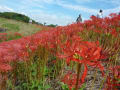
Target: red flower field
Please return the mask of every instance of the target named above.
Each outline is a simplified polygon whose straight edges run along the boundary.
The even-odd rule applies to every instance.
[[[69,90],[75,89],[76,90],[80,90],[78,89],[83,87],[81,86],[86,83],[86,78],[88,74],[89,69],[87,68],[92,68],[96,69],[96,72],[101,72],[102,76],[105,79],[100,82],[101,83],[99,87],[100,89],[101,90],[105,89],[106,90],[119,90],[120,88],[120,15],[114,14],[114,13],[107,17],[101,19],[94,16],[92,16],[90,20],[88,20],[83,23],[74,23],[70,25],[62,27],[63,26],[59,26],[55,28],[52,28],[48,30],[37,32],[37,33],[30,36],[24,37],[21,38],[16,40],[4,41],[6,38],[4,33],[1,33],[0,38],[1,38],[5,39],[0,43],[0,65],[1,79],[0,83],[2,88],[10,90],[12,89],[13,90],[19,86],[20,86],[19,89],[26,90],[52,90],[50,89],[39,89],[42,88],[43,84],[41,85],[40,83],[46,80],[48,82],[44,82],[44,85],[53,79],[58,79],[59,82],[63,82],[64,84],[68,85]],[[15,33],[15,35],[19,35],[19,33]],[[64,69],[66,68],[70,70],[68,70]],[[93,79],[93,83],[94,81],[96,79]],[[95,78],[97,77],[92,76]],[[52,69],[52,71],[49,70]],[[93,86],[94,88],[94,83]],[[38,89],[33,89],[36,88]]]

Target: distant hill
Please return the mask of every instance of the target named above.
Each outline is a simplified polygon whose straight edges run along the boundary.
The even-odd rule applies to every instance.
[[[0,17],[7,18],[7,19],[11,19],[24,22],[27,23],[29,23],[30,19],[28,16],[21,14],[13,12],[0,12]],[[39,23],[34,20],[32,20],[32,23],[35,24],[42,24],[40,23]]]
[[[5,29],[6,29],[6,32],[4,33],[9,33],[14,32],[12,33],[16,32],[20,33],[25,36],[26,36],[36,33],[38,31],[42,30],[42,28],[41,27],[43,26],[39,25],[37,26],[42,26],[40,27],[36,27],[36,24],[32,24],[19,21],[11,19],[4,18],[0,17],[0,28]],[[1,31],[0,33],[2,33]]]
[[[0,17],[0,33],[13,33],[17,32],[23,35],[24,36],[28,36],[33,34],[39,31],[44,30],[48,30],[54,27],[50,26],[37,24],[35,24],[27,23],[23,22],[11,19],[4,18]],[[2,28],[2,32],[1,30]]]

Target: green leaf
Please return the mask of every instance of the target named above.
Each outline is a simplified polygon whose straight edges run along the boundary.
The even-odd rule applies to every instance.
[[[80,89],[80,90],[84,90],[84,89],[86,86],[85,82]]]
[[[49,85],[45,85],[45,89],[48,89],[52,86]]]

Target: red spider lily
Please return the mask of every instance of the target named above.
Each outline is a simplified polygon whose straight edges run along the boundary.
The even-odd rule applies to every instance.
[[[21,36],[22,38],[22,35],[20,33],[16,32],[13,34],[16,36]]]
[[[69,90],[73,90],[71,89],[75,87],[77,75],[76,74],[69,71],[64,77],[61,81],[65,83],[63,84],[67,84],[69,89]],[[81,86],[81,82],[79,78],[79,88]]]
[[[57,55],[61,58],[65,58],[67,63],[69,64],[70,61],[74,61],[78,63],[83,64],[85,67],[82,77],[82,82],[84,82],[84,80],[87,74],[88,68],[87,70],[87,65],[94,67],[95,67],[99,68],[102,72],[103,76],[104,74],[104,68],[101,64],[101,61],[100,60],[102,55],[101,54],[101,47],[100,49],[98,41],[96,42],[92,42],[82,41],[78,38],[79,39],[74,40],[74,42],[70,43],[70,41],[68,41],[60,47],[62,47],[63,54],[61,55]]]
[[[96,32],[100,34],[102,33],[102,30],[94,30],[94,32]]]
[[[107,88],[105,89],[109,90],[110,87],[111,89],[111,90],[115,89],[113,90],[118,90],[117,87],[117,86],[120,87],[120,80],[119,82],[120,78],[120,66],[116,66],[114,67],[110,67],[110,72],[108,77],[107,78],[107,82],[106,80],[107,84]]]
[[[7,35],[9,34],[5,33],[0,33],[0,41],[3,41],[7,40]]]
[[[116,79],[112,78],[109,76],[107,78],[106,85],[107,83],[105,90],[120,90],[118,89],[116,88],[119,87],[120,87],[120,81],[118,84],[118,81]]]
[[[115,37],[118,35],[115,29],[110,30],[112,31],[111,34]]]
[[[0,72],[6,72],[11,70],[12,68],[10,65],[6,64],[2,64],[4,63],[0,64]]]

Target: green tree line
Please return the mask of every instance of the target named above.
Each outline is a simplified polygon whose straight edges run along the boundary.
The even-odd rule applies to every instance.
[[[11,19],[19,21],[23,21],[24,22],[29,23],[30,18],[28,16],[21,14],[13,12],[0,12],[0,17],[7,18],[7,19]],[[34,20],[32,20],[32,23],[38,24],[39,23]]]

